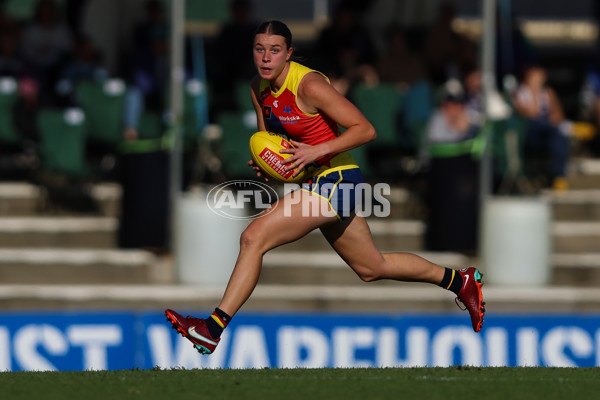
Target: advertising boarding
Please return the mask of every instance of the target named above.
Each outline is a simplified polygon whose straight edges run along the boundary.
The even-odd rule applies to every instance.
[[[366,314],[266,314],[240,313],[235,317],[223,336],[214,354],[208,356],[197,353],[191,343],[175,333],[161,313],[93,313],[0,313],[0,371],[40,370],[111,370],[141,368],[266,368],[382,367],[441,366],[465,365],[472,366],[526,366],[585,367],[600,366],[600,315],[498,315],[488,317],[481,333],[473,332],[465,315],[459,314],[378,315]]]

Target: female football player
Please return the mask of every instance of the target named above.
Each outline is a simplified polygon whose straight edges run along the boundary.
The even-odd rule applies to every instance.
[[[258,130],[274,132],[287,135],[295,147],[281,152],[292,154],[285,162],[288,170],[305,168],[312,171],[301,187],[301,201],[291,200],[292,192],[280,199],[286,206],[271,205],[273,209],[253,221],[241,235],[239,255],[222,300],[211,316],[205,319],[183,316],[172,310],[166,310],[165,314],[176,330],[192,342],[198,351],[205,354],[211,354],[219,342],[222,331],[250,296],[256,286],[262,266],[263,255],[270,250],[299,239],[318,227],[333,248],[363,281],[369,282],[384,279],[433,283],[454,292],[469,312],[474,330],[480,331],[485,310],[481,290],[481,274],[475,267],[456,270],[439,266],[413,254],[401,252],[382,253],[376,248],[365,218],[353,213],[356,191],[346,189],[363,182],[360,170],[348,151],[376,139],[375,129],[354,105],[332,87],[327,77],[292,60],[292,36],[287,26],[280,21],[268,21],[259,25],[254,38],[254,60],[258,73],[251,85],[251,95],[258,120]],[[258,167],[250,160],[249,165],[255,169],[259,176],[263,175]],[[314,212],[307,215],[306,210],[324,210],[331,212]],[[343,183],[346,190],[336,190]],[[346,130],[340,135],[339,125]]]

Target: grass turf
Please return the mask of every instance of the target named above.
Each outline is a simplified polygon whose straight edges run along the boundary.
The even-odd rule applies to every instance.
[[[453,367],[447,368],[286,369],[234,370],[139,370],[70,372],[0,372],[0,398],[10,400],[41,398],[45,400],[60,399],[130,399],[139,398],[144,400],[185,398],[204,399],[283,399],[288,400],[305,399],[415,399],[545,399],[596,399],[600,390],[600,368],[496,368]]]

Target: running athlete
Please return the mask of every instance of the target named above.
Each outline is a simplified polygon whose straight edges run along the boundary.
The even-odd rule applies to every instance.
[[[355,196],[352,190],[334,190],[339,185],[353,186],[363,182],[360,169],[347,151],[374,140],[376,135],[373,127],[355,106],[335,90],[324,75],[291,60],[293,51],[291,32],[283,22],[269,21],[261,24],[255,33],[253,54],[258,73],[251,85],[251,95],[258,119],[258,130],[276,132],[288,135],[295,147],[280,152],[293,154],[285,160],[288,169],[314,168],[310,178],[303,181],[301,202],[290,201],[291,193],[280,199],[287,207],[276,207],[253,221],[241,235],[239,255],[220,304],[208,318],[185,317],[170,309],[165,310],[165,314],[176,330],[193,343],[199,353],[210,354],[215,350],[224,329],[253,292],[261,271],[263,255],[271,249],[296,240],[318,227],[334,249],[364,282],[368,282],[384,279],[432,283],[454,292],[469,312],[473,328],[476,332],[481,330],[485,311],[481,288],[482,284],[479,270],[472,268],[456,270],[439,266],[413,254],[402,252],[382,253],[376,248],[365,218],[353,213],[355,198],[343,200],[343,196]],[[308,214],[302,210],[318,210],[326,209],[333,212]],[[261,176],[261,170],[250,160],[249,165]],[[344,127],[345,132],[341,135],[338,126]]]

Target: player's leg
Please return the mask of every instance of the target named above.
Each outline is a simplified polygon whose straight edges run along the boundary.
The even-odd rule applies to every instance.
[[[281,199],[273,211],[253,221],[242,234],[240,240],[240,252],[235,266],[219,308],[231,315],[235,314],[251,294],[258,280],[262,265],[263,255],[268,251],[282,245],[299,239],[320,226],[336,220],[335,215],[326,213],[329,208],[327,201],[311,192],[299,191],[290,194]],[[293,196],[300,196],[301,201],[293,200]]]
[[[317,227],[336,220],[336,216],[320,211],[330,209],[327,201],[317,195],[302,191],[302,195],[298,198],[298,192],[289,194],[276,203],[260,217],[254,220],[241,235],[240,242],[240,251],[233,271],[221,302],[210,317],[206,319],[202,319],[189,316],[185,317],[172,310],[166,310],[165,314],[176,330],[192,342],[197,350],[204,354],[212,353],[220,340],[220,335],[232,317],[250,296],[256,285],[261,271],[263,255],[268,251],[279,246],[299,239]]]
[[[363,281],[372,281],[382,279],[392,279],[402,281],[416,281],[433,283],[437,284],[442,281],[445,269],[417,255],[405,252],[381,253],[377,248],[373,240],[368,224],[363,217],[354,215],[336,224],[332,224],[321,227],[321,231],[334,249]]]
[[[392,279],[402,281],[412,281],[432,283],[453,291],[469,312],[474,330],[479,331],[482,326],[485,309],[481,289],[481,274],[476,268],[468,268],[458,271],[440,266],[414,254],[403,252],[381,253],[376,247],[367,223],[365,219],[356,215],[336,224],[332,224],[321,227],[322,232],[328,241],[336,251],[357,274],[363,281],[372,281],[382,279]]]

